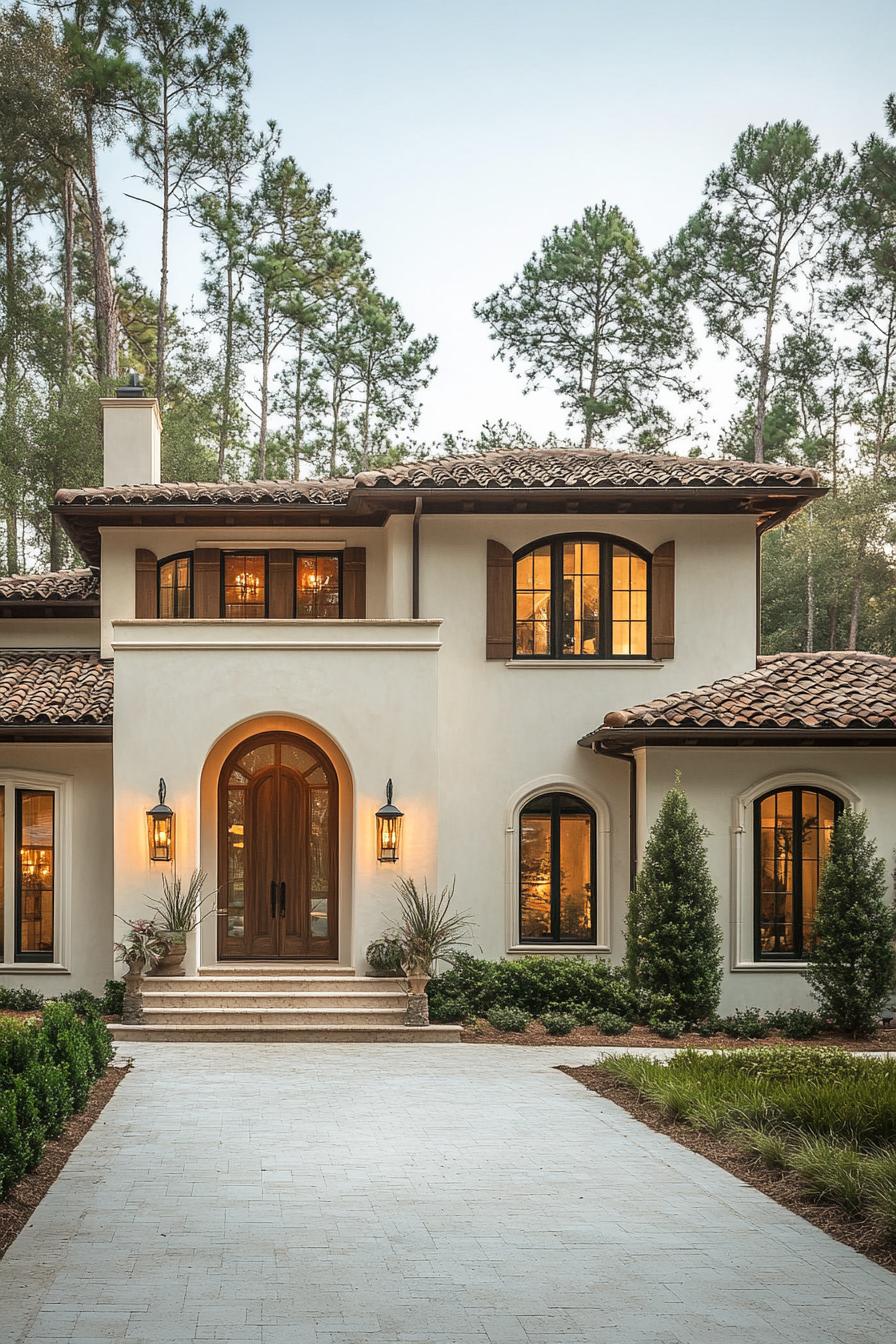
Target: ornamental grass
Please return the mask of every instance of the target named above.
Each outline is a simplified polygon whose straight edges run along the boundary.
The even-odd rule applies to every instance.
[[[683,1050],[667,1063],[625,1054],[602,1062],[600,1068],[657,1108],[665,1118],[734,1142],[744,1153],[767,1168],[794,1176],[807,1198],[838,1207],[852,1217],[867,1221],[889,1244],[896,1244],[896,1060],[868,1058],[835,1048],[783,1047],[715,1053]]]

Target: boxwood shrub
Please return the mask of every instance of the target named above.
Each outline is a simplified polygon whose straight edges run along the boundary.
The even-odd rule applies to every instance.
[[[0,1021],[0,1197],[4,1197],[12,1185],[39,1162],[46,1139],[58,1136],[68,1116],[85,1106],[92,1082],[103,1073],[113,1051],[108,1029],[96,1012],[88,1011],[80,1017],[68,1003],[50,1002],[43,1007],[43,1021]]]
[[[546,1012],[572,1012],[579,1021],[600,1012],[611,1012],[632,1020],[636,1010],[636,999],[621,968],[611,968],[604,961],[579,957],[550,957],[532,956],[495,961],[477,958],[467,953],[454,955],[450,969],[430,982],[428,989],[431,1019],[440,1021],[487,1015],[493,1007],[513,1007],[539,1018]],[[446,1012],[455,1012],[457,1017],[445,1017]]]

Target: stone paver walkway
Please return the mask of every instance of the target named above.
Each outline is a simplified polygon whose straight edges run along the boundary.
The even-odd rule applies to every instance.
[[[879,1344],[894,1337],[896,1279],[721,1170],[644,1127],[552,1067],[559,1061],[591,1062],[596,1051],[485,1046],[184,1046],[139,1044],[132,1049],[138,1062],[0,1266],[0,1341],[17,1341],[252,1341],[262,1344],[655,1344],[726,1343]]]

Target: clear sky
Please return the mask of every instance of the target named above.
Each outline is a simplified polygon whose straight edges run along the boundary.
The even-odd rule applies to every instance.
[[[697,206],[703,181],[747,124],[784,118],[805,120],[827,149],[843,148],[882,126],[882,99],[896,88],[896,0],[518,0],[222,0],[232,19],[247,26],[253,50],[251,108],[258,124],[272,117],[284,128],[283,144],[315,182],[333,185],[340,225],[362,232],[383,290],[395,296],[420,330],[438,334],[438,374],[425,396],[419,436],[429,440],[448,430],[476,431],[485,419],[516,419],[537,435],[563,430],[564,413],[551,390],[524,397],[518,380],[491,358],[491,345],[471,305],[513,274],[553,225],[570,222],[588,204],[607,198],[633,219],[647,248],[659,245]],[[108,203],[129,224],[128,258],[156,285],[157,214],[125,200],[127,154],[116,149],[106,174]],[[199,280],[199,242],[179,227],[172,257],[172,298],[187,306]],[[731,370],[709,353],[701,363],[716,421],[726,419],[732,405]]]

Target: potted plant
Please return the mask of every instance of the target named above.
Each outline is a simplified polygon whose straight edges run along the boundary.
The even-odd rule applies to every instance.
[[[426,988],[438,960],[465,942],[463,936],[470,924],[469,916],[451,911],[455,887],[454,880],[437,893],[430,890],[424,877],[422,893],[411,878],[401,878],[395,884],[399,894],[400,919],[399,930],[403,948],[402,964],[407,980],[409,1001],[405,1020],[408,1025],[427,1025],[429,1020]]]
[[[166,951],[167,945],[162,933],[153,920],[123,920],[128,929],[122,940],[114,944],[114,949],[117,959],[123,962],[128,968],[128,974],[142,974],[147,967],[151,969],[157,965]]]
[[[185,976],[184,962],[187,937],[214,908],[217,892],[202,895],[207,874],[200,870],[193,870],[185,889],[181,877],[175,874],[170,880],[166,874],[162,875],[162,898],[148,903],[155,912],[153,920],[167,946],[165,952],[153,968],[153,974],[160,976]]]
[[[371,942],[366,949],[366,959],[372,974],[380,976],[397,976],[401,974],[403,966],[404,947],[401,936],[397,931],[389,930]]]

